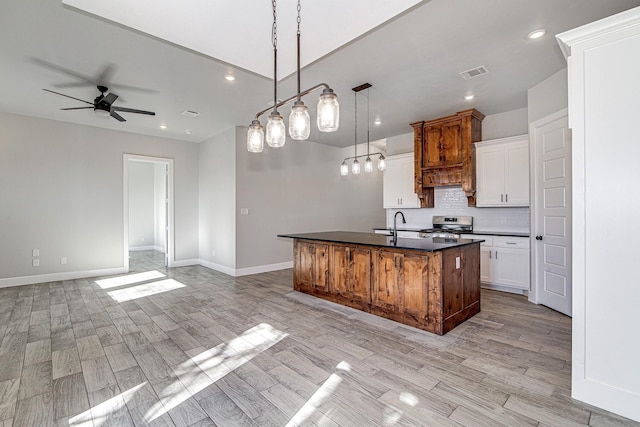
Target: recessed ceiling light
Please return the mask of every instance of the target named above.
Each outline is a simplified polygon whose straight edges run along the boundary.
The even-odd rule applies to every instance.
[[[233,81],[235,80],[235,76],[231,74],[228,74],[223,77],[228,81]]]
[[[530,40],[537,39],[545,35],[546,34],[546,30],[542,29],[538,29],[538,30],[533,31],[527,35]]]
[[[163,124],[164,125],[160,125],[160,128],[164,130],[165,128],[166,130],[167,126]]]
[[[192,135],[192,131],[190,130],[185,130],[185,133],[190,135],[191,133]]]
[[[374,125],[380,125],[382,123],[380,119],[376,119],[374,122]]]
[[[469,94],[465,96],[464,99],[468,101],[472,100],[476,97],[475,96],[474,94]]]

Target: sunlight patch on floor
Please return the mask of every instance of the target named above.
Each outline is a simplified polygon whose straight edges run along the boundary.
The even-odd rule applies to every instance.
[[[122,276],[115,277],[107,279],[103,279],[95,281],[102,289],[111,289],[109,288],[124,286],[132,284],[160,278],[165,277],[165,275],[155,270],[150,271]]]
[[[158,281],[118,290],[108,292],[108,295],[112,297],[115,301],[120,303],[161,293],[185,287],[185,285],[173,279],[165,279],[167,280]]]
[[[123,410],[126,411],[126,403],[130,401],[138,390],[144,386],[147,382],[144,382],[101,403],[80,414],[69,419],[69,425],[76,427],[86,427],[93,426],[98,427],[114,419],[113,414]]]
[[[342,379],[337,373],[333,373],[329,377],[298,411],[285,426],[292,427],[303,425],[305,421],[313,415],[313,414],[326,399],[330,397],[342,381]],[[349,363],[342,361],[335,367],[339,370],[347,372],[351,371]]]
[[[151,407],[145,414],[145,421],[150,422],[179,405],[197,393],[203,390],[240,366],[289,335],[267,324],[262,323],[249,329],[239,336],[225,343],[204,351],[184,362],[175,370],[178,380],[160,393],[160,401]]]

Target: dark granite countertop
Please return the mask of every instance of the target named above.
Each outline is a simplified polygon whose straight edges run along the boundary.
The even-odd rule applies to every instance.
[[[398,238],[397,244],[392,244],[390,236],[380,234],[370,233],[339,231],[333,231],[329,232],[306,233],[296,234],[286,234],[278,235],[278,237],[349,244],[365,245],[393,249],[391,248],[423,251],[428,252],[440,251],[456,247],[479,243],[484,240],[478,239],[462,239],[426,238]]]

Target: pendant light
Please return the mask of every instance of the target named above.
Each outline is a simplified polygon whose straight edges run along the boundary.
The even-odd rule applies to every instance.
[[[297,94],[282,101],[277,102],[277,27],[276,0],[272,0],[273,21],[272,30],[272,41],[274,53],[274,103],[273,110],[269,116],[265,134],[258,118],[271,109],[268,108],[257,113],[249,128],[247,136],[247,151],[259,153],[263,151],[265,138],[270,147],[279,148],[284,146],[286,138],[286,128],[282,115],[278,112],[278,108],[294,100],[290,115],[288,128],[290,137],[295,140],[305,140],[309,138],[311,121],[307,106],[302,102],[302,97],[318,89],[324,88],[319,98],[317,109],[317,125],[320,132],[336,132],[339,127],[339,106],[337,96],[331,88],[325,83],[318,84],[304,91],[300,91],[300,44],[301,40],[300,25],[301,20],[300,16],[301,8],[300,0],[297,3]]]
[[[345,158],[340,166],[340,172],[341,176],[347,176],[349,173],[349,167],[348,160],[354,159],[351,165],[351,171],[355,176],[361,172],[361,165],[357,158],[366,157],[364,168],[365,173],[369,173],[373,171],[373,163],[370,152],[370,130],[369,125],[370,113],[369,88],[373,86],[367,82],[352,89],[354,92],[355,115],[354,120],[354,156],[352,157]],[[357,120],[358,116],[357,111],[357,93],[367,88],[367,153],[362,155],[357,155]],[[380,171],[384,171],[386,168],[386,163],[384,155],[381,153],[374,153],[374,155],[379,155],[377,167]]]

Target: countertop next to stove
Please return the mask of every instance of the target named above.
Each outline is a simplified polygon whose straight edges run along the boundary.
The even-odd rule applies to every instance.
[[[530,237],[530,233],[526,232],[504,231],[493,231],[473,230],[473,232],[468,234],[480,235],[496,236],[519,237]],[[424,230],[424,228],[404,228],[398,227],[398,231],[420,232]],[[387,227],[378,227],[372,230],[376,231],[386,230],[390,232],[393,230]],[[460,233],[462,234],[466,234],[468,233]]]
[[[339,231],[332,231],[330,232],[324,232],[278,235],[278,237],[339,243],[352,244],[380,247],[392,249],[399,249],[414,250],[428,252],[433,252],[440,251],[456,247],[477,244],[484,240],[437,238],[422,238],[418,239],[410,238],[398,238],[397,243],[393,243],[390,236],[380,234],[370,233]]]

